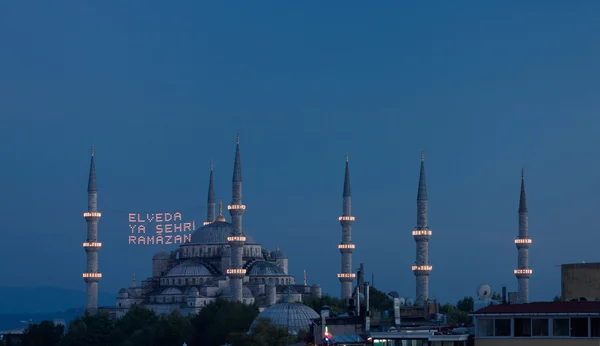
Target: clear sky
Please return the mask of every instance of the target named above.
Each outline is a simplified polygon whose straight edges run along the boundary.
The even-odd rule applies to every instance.
[[[433,266],[429,293],[444,302],[475,294],[478,284],[489,283],[498,291],[503,283],[515,291],[517,213],[521,167],[525,169],[530,217],[530,263],[534,271],[530,284],[531,300],[550,299],[561,292],[559,263],[597,260],[599,236],[596,223],[600,170],[599,107],[600,3],[591,1],[501,1],[434,1],[417,5],[402,1],[74,1],[0,2],[0,220],[1,228],[0,275],[4,284],[29,286],[48,285],[84,289],[85,254],[81,244],[86,238],[85,209],[90,144],[95,143],[99,194],[102,281],[100,291],[114,292],[130,283],[132,271],[140,278],[150,276],[151,257],[161,246],[127,246],[127,212],[178,211],[200,223],[205,217],[209,160],[214,160],[217,195],[229,203],[236,131],[240,131],[245,204],[244,227],[256,240],[272,250],[277,245],[290,256],[290,269],[300,282],[305,268],[310,283],[320,283],[327,293],[339,295],[339,251],[344,155],[349,151],[355,223],[353,228],[354,268],[364,261],[368,277],[374,271],[376,287],[414,298],[415,280],[410,268],[415,259],[415,243],[410,233],[416,222],[416,194],[421,149],[425,150],[431,226],[430,259]]]

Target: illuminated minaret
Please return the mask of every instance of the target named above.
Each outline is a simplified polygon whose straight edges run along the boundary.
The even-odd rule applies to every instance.
[[[355,221],[355,217],[351,215],[351,194],[349,170],[348,155],[346,153],[345,179],[344,180],[342,214],[339,218],[342,228],[342,240],[338,247],[341,254],[341,271],[338,275],[341,285],[341,299],[352,298],[352,284],[356,275],[353,271],[352,264],[352,254],[356,246],[352,242],[352,225]]]
[[[207,212],[207,218],[203,225],[207,225],[215,221],[216,216],[215,211],[216,213],[216,202],[214,190],[213,168],[213,164],[211,160],[210,165],[209,187],[208,189]]]
[[[97,190],[94,157],[94,149],[92,145],[91,154],[91,159],[88,183],[88,211],[84,213],[84,217],[87,223],[87,240],[83,244],[86,254],[86,270],[83,274],[83,278],[86,283],[86,308],[89,313],[96,313],[98,309],[98,283],[102,275],[98,270],[98,253],[102,245],[98,240],[98,222],[101,217],[101,213],[97,209]]]
[[[412,233],[416,243],[416,264],[412,266],[412,270],[416,278],[416,292],[415,303],[419,305],[423,305],[429,297],[429,277],[432,267],[428,261],[428,243],[432,233],[428,226],[428,206],[427,189],[425,176],[424,159],[424,152],[421,153],[421,162],[417,201],[417,223],[416,228]]]
[[[524,178],[524,172],[522,171],[520,198],[518,214],[519,226],[519,234],[515,241],[516,246],[518,250],[518,269],[514,270],[514,273],[518,280],[518,303],[529,303],[529,279],[533,271],[529,268],[528,257],[528,251],[532,241],[529,237],[528,232],[528,214],[526,196]]]
[[[227,272],[230,282],[231,302],[241,302],[243,297],[243,290],[242,286],[244,277],[247,270],[242,268],[243,262],[242,260],[243,248],[246,238],[243,234],[242,229],[242,217],[246,208],[242,203],[242,178],[240,157],[239,144],[239,133],[236,139],[236,149],[232,185],[232,201],[228,208],[231,217],[232,233],[227,239],[231,249],[231,264]]]

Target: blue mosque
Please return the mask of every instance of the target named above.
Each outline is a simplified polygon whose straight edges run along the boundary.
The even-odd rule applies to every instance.
[[[261,311],[270,306],[276,309],[288,309],[294,305],[294,311],[313,318],[318,315],[309,308],[298,311],[298,306],[305,307],[301,304],[294,304],[310,297],[321,297],[322,291],[320,285],[308,285],[305,278],[303,283],[298,283],[288,270],[288,258],[278,246],[273,252],[264,248],[242,226],[242,215],[246,208],[242,203],[242,181],[239,136],[237,137],[232,186],[232,203],[226,207],[230,215],[229,220],[224,217],[222,200],[217,203],[215,196],[213,168],[211,163],[208,186],[207,213],[204,225],[193,232],[190,240],[171,251],[160,250],[152,258],[152,276],[141,281],[141,285],[137,285],[134,279],[130,287],[121,288],[118,293],[114,310],[116,317],[124,316],[132,306],[142,306],[153,310],[159,314],[165,314],[177,310],[185,315],[198,312],[205,306],[219,299],[241,302],[245,304],[257,304]],[[90,168],[90,184],[95,187],[95,167]],[[275,311],[268,310],[263,312],[269,314]],[[96,242],[95,238],[87,242]]]

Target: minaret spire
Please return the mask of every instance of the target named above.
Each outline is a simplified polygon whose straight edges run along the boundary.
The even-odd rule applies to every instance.
[[[97,209],[97,191],[96,176],[94,156],[94,147],[92,146],[91,151],[90,168],[88,180],[88,211],[83,215],[87,223],[87,238],[83,245],[86,255],[86,270],[82,275],[86,285],[86,310],[92,314],[97,312],[98,306],[98,283],[102,275],[98,270],[98,253],[102,243],[98,242],[98,222],[101,217],[101,213]]]
[[[231,265],[227,272],[230,280],[231,302],[241,302],[243,298],[243,289],[242,282],[247,270],[243,268],[242,250],[247,238],[243,235],[242,224],[242,217],[246,208],[242,203],[242,180],[240,152],[239,132],[236,137],[236,148],[232,184],[232,201],[228,208],[231,216],[232,232],[228,239],[231,250]]]
[[[213,168],[213,163],[211,159],[210,164],[209,187],[208,186],[207,213],[207,218],[203,225],[209,224],[215,221],[216,217],[215,216],[215,211],[216,203],[214,187]]]
[[[352,242],[352,225],[355,221],[355,217],[351,215],[351,198],[350,177],[349,170],[348,153],[346,153],[345,178],[344,177],[343,197],[342,216],[338,217],[342,227],[342,240],[338,247],[341,254],[341,270],[338,275],[341,285],[341,299],[351,298],[352,294],[352,287],[353,281],[356,276],[352,269],[352,254],[356,246]]]
[[[529,280],[532,274],[532,271],[529,266],[528,257],[528,251],[531,245],[532,241],[528,234],[528,214],[524,176],[524,171],[522,168],[521,175],[521,184],[519,206],[518,212],[519,226],[519,232],[518,236],[515,240],[515,244],[518,250],[518,269],[514,270],[514,273],[518,280],[518,303],[529,303]]]
[[[428,279],[432,268],[428,261],[428,243],[432,233],[428,226],[428,202],[426,181],[425,176],[424,153],[422,150],[421,155],[421,161],[417,200],[417,223],[416,228],[412,233],[416,243],[416,258],[415,265],[412,266],[412,270],[416,278],[416,293],[415,302],[420,305],[425,304],[429,296],[429,283]]]

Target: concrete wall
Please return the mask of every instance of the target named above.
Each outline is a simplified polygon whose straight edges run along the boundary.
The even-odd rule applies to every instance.
[[[600,300],[600,263],[578,263],[576,264],[566,264],[561,266],[561,296],[564,301],[569,301],[573,299],[579,299],[580,297],[584,297],[588,300]]]

